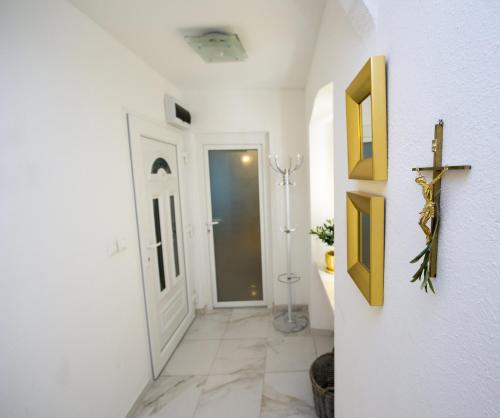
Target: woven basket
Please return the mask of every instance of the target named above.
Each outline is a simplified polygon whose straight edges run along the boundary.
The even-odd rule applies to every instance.
[[[334,418],[334,352],[332,351],[331,353],[323,354],[314,361],[310,369],[310,377],[312,385],[316,413],[319,418]]]

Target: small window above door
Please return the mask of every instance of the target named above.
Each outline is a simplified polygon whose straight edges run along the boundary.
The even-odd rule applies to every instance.
[[[169,165],[165,159],[161,157],[158,157],[153,163],[151,170],[151,174],[158,174],[159,170],[164,170],[166,174],[171,174],[171,170]]]

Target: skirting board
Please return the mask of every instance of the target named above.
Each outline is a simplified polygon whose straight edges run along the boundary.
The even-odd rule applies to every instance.
[[[141,392],[134,402],[130,410],[127,414],[125,418],[131,418],[135,417],[136,414],[140,405],[140,402],[143,397],[147,391],[151,388],[153,384],[153,380],[150,378]]]

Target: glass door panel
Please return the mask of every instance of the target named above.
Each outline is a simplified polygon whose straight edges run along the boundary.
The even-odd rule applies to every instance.
[[[172,232],[173,249],[174,261],[175,273],[175,277],[178,277],[180,273],[179,256],[178,246],[177,231],[176,211],[175,208],[175,199],[174,195],[170,195],[169,199],[170,203],[171,228]]]
[[[258,150],[209,150],[208,153],[212,215],[214,251],[217,294],[218,302],[255,301],[263,301],[260,219]]]
[[[160,213],[160,206],[158,198],[153,198],[154,225],[156,242],[154,245],[156,247],[159,278],[160,290],[163,291],[166,286],[165,272],[163,251],[162,234],[162,229]]]

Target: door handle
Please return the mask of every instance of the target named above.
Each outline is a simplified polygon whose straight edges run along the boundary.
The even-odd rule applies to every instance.
[[[162,243],[160,240],[159,242],[151,244],[146,247],[149,249],[153,249],[158,247],[162,245]]]
[[[211,221],[208,221],[207,224],[207,232],[211,232],[214,225],[217,225],[221,223],[222,221],[223,220],[219,218],[215,218]]]

